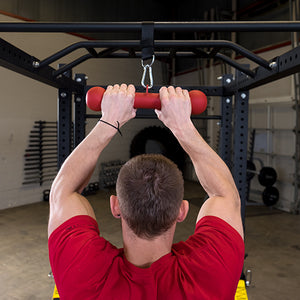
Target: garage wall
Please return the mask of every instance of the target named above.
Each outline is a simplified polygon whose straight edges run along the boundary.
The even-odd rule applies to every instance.
[[[57,90],[53,88],[1,67],[0,68],[1,104],[0,119],[0,209],[41,201],[43,190],[49,188],[50,184],[22,186],[24,175],[23,171],[24,163],[24,153],[28,145],[29,135],[35,120],[56,121],[57,111]],[[140,85],[142,70],[139,60],[104,59],[102,60],[90,60],[76,67],[72,73],[85,73],[88,77],[88,84],[93,85],[101,84],[130,83]],[[24,51],[38,58],[43,59],[63,48],[82,39],[68,34],[38,33],[2,33],[1,38],[20,48]],[[123,138],[116,136],[104,152],[100,162],[118,159],[128,159],[130,143],[135,134],[146,126],[153,124],[160,124],[159,120],[133,120],[123,128]],[[161,64],[157,60],[153,67],[155,85],[162,85]],[[75,54],[70,55],[63,60],[55,63],[54,69],[58,63],[68,63],[72,58],[81,56],[82,51],[78,50]],[[0,14],[0,22],[14,22],[18,20]],[[87,132],[94,124],[96,120],[87,120]],[[97,172],[92,179],[98,180]]]
[[[296,191],[294,183],[295,177],[295,148],[296,150],[295,137],[296,115],[294,107],[294,94],[293,75],[265,85],[250,91],[249,122],[249,134],[252,129],[256,129],[256,141],[254,147],[254,162],[258,171],[264,166],[271,166],[277,171],[278,179],[275,185],[278,189],[280,193],[280,200],[275,206],[280,209],[290,212],[294,209]],[[251,182],[250,200],[263,205],[262,194],[264,187],[259,184],[256,176]],[[210,85],[220,84],[216,77],[223,75],[220,64],[210,69],[205,70],[205,84]],[[269,60],[291,50],[291,46],[286,46],[258,54],[267,60]],[[219,128],[218,122],[211,121],[208,131],[212,147],[216,148]],[[196,82],[198,78],[198,71],[176,77],[176,83]],[[210,98],[208,109],[210,114],[218,114],[220,110],[220,104],[219,99],[214,99]],[[257,66],[246,59],[238,59],[237,61],[242,64],[250,64],[251,70]]]

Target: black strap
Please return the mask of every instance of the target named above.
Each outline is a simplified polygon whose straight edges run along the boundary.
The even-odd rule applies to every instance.
[[[120,125],[118,121],[117,120],[117,125],[119,126],[114,126],[114,125],[108,122],[104,121],[100,119],[99,122],[102,122],[114,128],[118,131],[121,136],[122,136],[122,134],[120,130]]]
[[[141,55],[142,60],[151,59],[154,54],[154,22],[143,22],[142,25],[142,36],[141,40],[142,56]]]

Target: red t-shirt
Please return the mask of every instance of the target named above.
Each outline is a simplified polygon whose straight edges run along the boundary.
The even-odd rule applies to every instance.
[[[52,270],[61,300],[89,299],[148,300],[160,299],[165,300],[194,299],[224,299],[233,300],[242,270],[244,258],[244,243],[237,231],[220,218],[209,216],[202,218],[196,225],[195,233],[186,241],[174,244],[170,253],[162,257],[146,269],[138,268],[125,259],[123,249],[118,249],[99,235],[98,223],[90,216],[77,216],[68,220],[56,229],[49,238],[49,256]]]

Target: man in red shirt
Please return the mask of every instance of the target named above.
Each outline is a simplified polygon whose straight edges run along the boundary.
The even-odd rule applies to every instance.
[[[118,127],[135,117],[136,111],[133,107],[135,91],[134,85],[108,86],[102,101],[102,118],[90,133],[65,161],[52,186],[50,196],[50,213],[48,230],[49,238],[49,256],[54,277],[61,299],[164,299],[233,299],[242,270],[244,255],[243,230],[240,211],[240,198],[229,169],[221,159],[202,138],[191,121],[191,104],[188,92],[180,88],[162,87],[160,91],[161,110],[156,110],[157,116],[172,132],[191,159],[199,180],[209,197],[202,206],[197,217],[195,232],[187,241],[173,244],[173,238],[177,222],[183,221],[188,213],[188,202],[183,199],[183,181],[181,173],[172,162],[160,155],[144,155],[136,157],[127,162],[121,169],[116,186],[117,194],[110,197],[110,205],[113,216],[121,219],[123,242],[123,249],[118,249],[100,236],[94,212],[88,201],[81,193],[88,182],[102,151],[117,132]]]

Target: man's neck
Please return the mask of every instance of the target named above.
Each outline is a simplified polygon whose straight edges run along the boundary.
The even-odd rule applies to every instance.
[[[141,268],[146,268],[150,267],[152,263],[156,261],[163,256],[171,252],[171,248],[172,246],[175,229],[175,224],[165,233],[153,239],[143,239],[136,236],[122,219],[122,227],[123,239],[124,253],[127,260],[134,265]]]

